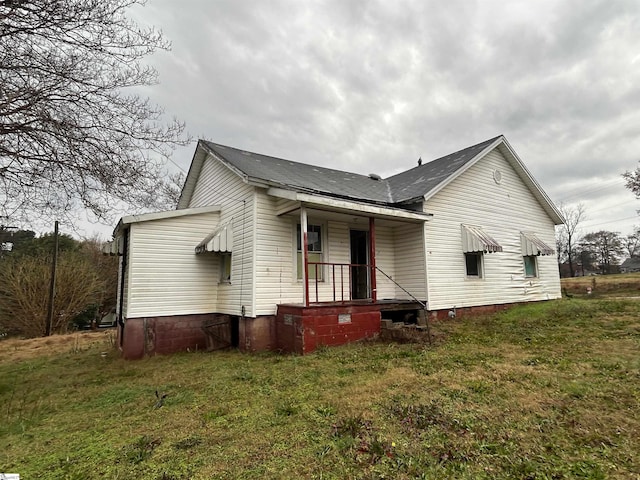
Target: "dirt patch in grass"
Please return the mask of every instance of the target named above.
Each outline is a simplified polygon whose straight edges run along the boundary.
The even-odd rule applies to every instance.
[[[116,333],[113,329],[99,331],[77,332],[66,334],[57,334],[47,337],[27,339],[17,338],[8,338],[0,341],[0,362],[21,361],[35,358],[43,356],[49,356],[62,353],[84,351],[95,346],[100,346],[106,351],[113,347]]]

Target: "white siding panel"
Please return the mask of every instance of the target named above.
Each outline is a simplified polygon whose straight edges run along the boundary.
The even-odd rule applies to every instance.
[[[396,276],[394,249],[394,234],[393,229],[376,225],[375,230],[376,236],[375,240],[376,252],[376,266],[393,279],[397,281]],[[378,271],[376,273],[377,299],[393,299],[398,298],[395,284]]]
[[[277,216],[277,212],[283,210],[284,201],[267,195],[259,190],[256,199],[256,216],[257,220],[256,239],[256,315],[274,315],[277,303],[303,303],[303,282],[296,279],[295,228],[299,220],[296,216]],[[424,244],[424,236],[422,227],[414,224],[401,227],[400,233],[388,226],[376,226],[376,258],[377,266],[394,279],[397,273],[396,263],[397,252],[396,237],[413,239],[413,246]],[[346,222],[310,217],[309,224],[321,223],[324,227],[325,262],[350,264],[350,229],[368,229],[368,224],[351,224]],[[425,298],[424,254],[416,254],[406,257],[407,270],[415,273],[402,275],[402,281],[407,279],[409,283],[403,286],[412,292],[417,291],[419,298]],[[390,281],[378,272],[377,276],[378,298],[409,298]],[[325,271],[325,281],[318,284],[318,295],[321,301],[333,300],[334,279],[329,267]],[[344,281],[342,282],[337,268],[335,284],[337,299],[341,298],[343,288],[346,299],[349,294],[349,282],[348,269],[344,268]],[[310,299],[315,301],[315,285],[310,282]]]
[[[224,223],[233,219],[232,226],[234,234],[231,280],[231,284],[220,284],[218,288],[217,300],[218,312],[235,315],[240,315],[244,305],[246,316],[255,316],[254,300],[254,271],[253,267],[254,249],[254,187],[248,185],[237,175],[218,160],[210,156],[205,160],[188,208],[212,205],[218,205],[222,207],[221,211],[220,222]]]
[[[394,232],[395,281],[415,297],[423,301],[427,298],[426,291],[426,278],[424,244],[424,224],[409,224],[394,228]],[[402,299],[410,299],[411,297],[401,289],[396,287],[395,298]]]
[[[263,190],[256,193],[256,243],[255,247],[256,255],[256,315],[275,315],[276,305],[280,303],[297,303],[302,302],[302,283],[295,281],[295,266],[294,248],[293,225],[291,217],[277,217],[276,212],[282,202],[265,194]]]
[[[214,254],[195,255],[195,247],[219,222],[219,213],[204,214],[150,221],[132,224],[130,231],[129,270],[131,281],[128,291],[127,317],[159,316],[216,312],[216,288],[219,278],[219,256]]]
[[[425,206],[425,211],[434,215],[426,228],[429,308],[433,309],[509,303],[554,298],[560,297],[560,284],[556,256],[537,256],[539,274],[537,278],[525,278],[520,239],[520,231],[531,231],[549,245],[555,245],[553,221],[549,217],[517,174],[499,151],[494,150],[428,201]],[[467,278],[461,238],[461,223],[480,226],[503,246],[503,252],[483,254],[483,279]],[[492,177],[495,170],[502,172],[501,184],[497,184]]]

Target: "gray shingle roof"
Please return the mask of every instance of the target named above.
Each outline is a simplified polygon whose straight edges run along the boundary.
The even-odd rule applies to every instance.
[[[201,141],[208,149],[253,180],[289,189],[391,205],[416,199],[426,194],[448,178],[474,158],[500,136],[491,139],[416,167],[385,179],[375,180],[368,176],[315,166],[241,150],[207,141]]]
[[[241,150],[206,141],[202,142],[217,155],[252,179],[262,181],[274,186],[280,186],[300,191],[323,194],[331,196],[364,200],[377,203],[394,203],[385,180],[375,180],[367,176],[297,162]]]
[[[393,193],[394,201],[398,203],[422,197],[435,188],[474,158],[487,147],[497,140],[501,136],[498,136],[483,142],[418,166],[390,177],[387,180]]]

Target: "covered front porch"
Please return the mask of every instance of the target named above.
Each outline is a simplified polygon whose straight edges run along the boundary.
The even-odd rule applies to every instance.
[[[275,325],[278,350],[304,354],[324,345],[338,345],[378,336],[382,319],[425,325],[426,321],[426,286],[424,224],[431,217],[423,212],[361,203],[337,199],[270,189],[269,193],[291,201],[282,203],[278,217],[289,217],[296,225],[296,254],[297,284],[301,291],[302,302],[285,302],[277,305]]]

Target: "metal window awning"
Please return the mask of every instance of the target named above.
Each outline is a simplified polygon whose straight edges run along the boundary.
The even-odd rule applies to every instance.
[[[208,252],[215,252],[222,253],[226,252],[231,253],[233,245],[233,232],[231,222],[219,226],[210,234],[201,241],[195,248],[195,253],[198,254]]]
[[[463,253],[472,253],[481,252],[485,253],[502,252],[503,248],[499,243],[484,231],[481,227],[465,225],[462,225],[462,241]]]
[[[522,252],[523,256],[542,255],[555,255],[555,250],[537,237],[535,234],[529,233],[521,232],[521,240]]]

